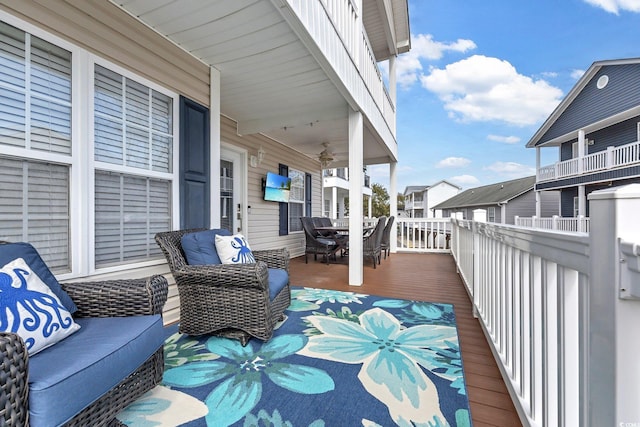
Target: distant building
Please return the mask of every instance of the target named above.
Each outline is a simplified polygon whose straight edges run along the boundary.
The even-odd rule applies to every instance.
[[[526,148],[536,148],[536,191],[540,197],[549,191],[561,191],[560,216],[565,217],[589,216],[588,194],[597,189],[640,182],[640,58],[594,62],[527,144]],[[540,166],[540,150],[544,147],[559,148],[559,161],[550,165]],[[537,216],[545,216],[539,211]]]
[[[443,180],[432,185],[414,186],[407,186],[404,191],[405,203],[404,210],[408,217],[417,218],[423,218],[442,217],[442,213],[439,209],[433,210],[434,206],[447,199],[457,194],[461,191],[461,187]]]
[[[536,176],[531,176],[468,189],[436,205],[434,209],[441,210],[444,217],[449,217],[455,214],[461,214],[463,219],[473,219],[473,211],[477,209],[485,210],[487,222],[514,224],[514,216],[532,217],[536,213],[536,202],[534,187],[536,180]],[[559,192],[545,192],[541,197],[541,204],[542,216],[552,216],[558,214]]]

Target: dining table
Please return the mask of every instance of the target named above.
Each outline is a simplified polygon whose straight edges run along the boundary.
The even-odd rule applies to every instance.
[[[349,227],[345,225],[343,226],[318,226],[313,228],[322,235],[327,238],[333,238],[336,243],[336,253],[339,249],[341,252],[341,256],[348,255],[348,241]],[[375,228],[372,226],[365,225],[363,228],[363,235],[365,236]],[[336,238],[335,235],[341,235],[343,238]]]

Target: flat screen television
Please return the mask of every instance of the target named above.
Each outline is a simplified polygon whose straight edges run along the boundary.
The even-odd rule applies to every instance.
[[[289,177],[279,175],[271,172],[267,172],[264,191],[264,199],[268,201],[284,202],[288,204],[289,200],[291,180]]]

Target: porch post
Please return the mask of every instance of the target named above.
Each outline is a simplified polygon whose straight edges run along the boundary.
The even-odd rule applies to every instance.
[[[581,216],[586,216],[586,200],[585,185],[579,185],[578,188],[578,215]]]
[[[339,215],[337,208],[338,203],[337,198],[338,198],[337,193],[337,188],[335,185],[332,189],[331,205],[330,208],[331,215],[333,219],[337,219]]]
[[[396,105],[397,101],[396,64],[396,57],[397,56],[393,55],[389,57],[389,94],[393,108],[397,111]],[[392,114],[393,120],[391,124],[393,134],[396,135],[396,114]]]
[[[220,228],[220,159],[221,139],[220,135],[221,131],[220,119],[221,115],[220,102],[220,71],[213,67],[210,67],[210,167],[210,172],[211,176],[210,183],[210,189],[211,193],[210,202],[210,223],[212,228]]]
[[[397,227],[398,221],[397,198],[397,162],[390,162],[389,166],[390,170],[390,215],[394,216],[395,220],[392,226],[390,234],[390,253],[397,253]]]
[[[541,198],[540,193],[535,187],[539,178],[540,164],[541,160],[541,156],[540,147],[536,147],[536,184],[534,184],[535,202],[535,215],[540,218],[541,214]]]
[[[631,184],[624,186],[595,191],[589,195],[591,211],[590,251],[591,255],[589,286],[585,300],[585,311],[583,317],[586,328],[584,335],[586,353],[581,361],[585,368],[582,375],[585,385],[580,401],[584,403],[581,409],[586,422],[582,424],[589,427],[609,425],[632,425],[640,423],[640,406],[637,401],[640,394],[640,366],[638,359],[640,348],[640,295],[632,296],[628,293],[640,280],[638,248],[640,241],[640,229],[637,222],[637,214],[640,210],[640,184]],[[635,245],[632,255],[622,251],[621,239]]]
[[[583,172],[583,161],[585,153],[584,151],[585,145],[585,133],[582,129],[578,131],[578,172],[579,174]]]
[[[349,109],[349,172],[350,176],[349,183],[349,285],[354,286],[361,286],[363,282],[363,204],[362,184],[364,178],[363,167],[363,117],[361,112]]]

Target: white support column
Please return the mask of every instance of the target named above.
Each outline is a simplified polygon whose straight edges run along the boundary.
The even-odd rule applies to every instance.
[[[541,215],[541,198],[540,193],[537,189],[535,192],[535,208],[536,216],[540,217]],[[539,175],[541,159],[541,149],[540,147],[536,147],[536,184],[540,176]]]
[[[395,220],[392,226],[390,234],[390,253],[397,253],[397,228],[398,220],[397,197],[397,162],[392,162],[389,164],[390,180],[390,215],[394,216]]]
[[[349,285],[354,286],[361,286],[363,282],[363,199],[362,191],[363,174],[363,117],[361,112],[349,109],[349,171],[350,175],[349,184]]]
[[[396,56],[392,55],[389,59],[389,95],[394,109],[397,113],[397,89],[396,68]],[[393,117],[393,122],[391,125],[392,131],[395,136],[396,132],[396,120],[397,114],[387,115]]]
[[[324,172],[321,166],[320,168],[320,173],[321,193],[321,203],[320,216],[324,217],[325,215],[325,188],[324,183],[325,181],[324,176]]]
[[[338,219],[336,218],[341,217],[340,212],[343,212],[343,209],[337,210],[338,208],[338,204],[337,187],[333,186],[332,189],[331,205],[330,207],[331,217],[334,219]]]
[[[507,204],[506,203],[502,203],[501,205],[500,203],[501,211],[501,222],[502,224],[506,224],[507,206]]]
[[[585,325],[583,336],[585,353],[581,361],[584,365],[582,376],[585,386],[584,396],[580,396],[585,420],[580,424],[588,427],[632,425],[640,423],[640,366],[638,359],[640,346],[640,299],[624,299],[629,287],[640,280],[637,270],[637,259],[627,259],[620,249],[619,239],[638,245],[640,241],[640,228],[637,221],[637,214],[640,210],[640,184],[631,184],[626,186],[595,191],[589,195],[591,224],[590,239],[591,258],[595,261],[590,263],[589,289],[583,299],[586,309],[581,323]]]
[[[578,133],[578,173],[582,173],[583,171],[583,159],[585,154],[584,150],[585,146],[585,134],[584,130],[579,130]]]
[[[578,215],[581,216],[586,216],[586,201],[587,201],[585,193],[585,185],[579,185],[578,188]]]
[[[221,130],[220,119],[221,115],[220,102],[220,71],[213,67],[210,67],[210,162],[210,212],[211,218],[210,220],[211,228],[220,228],[220,168]],[[246,188],[242,190],[246,193]]]

